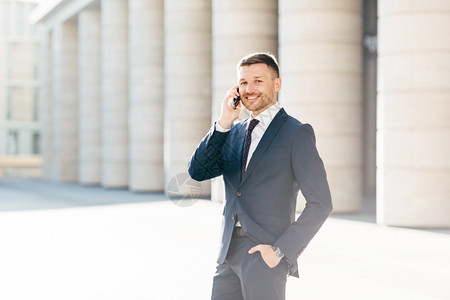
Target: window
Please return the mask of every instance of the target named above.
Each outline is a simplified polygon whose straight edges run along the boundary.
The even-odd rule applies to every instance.
[[[0,2],[0,35],[8,36],[9,34],[9,20],[10,22],[9,15],[9,3],[4,3]]]
[[[19,135],[18,131],[14,130],[10,130],[8,133],[7,140],[7,154],[12,155],[17,155],[19,152]]]
[[[38,132],[34,132],[33,134],[32,147],[32,154],[36,155],[40,154],[40,134]]]
[[[8,115],[8,119],[18,121],[33,121],[35,114],[35,106],[34,102],[35,92],[33,92],[37,89],[30,87],[16,87],[12,88],[9,88],[8,93],[8,109],[7,107]]]
[[[9,44],[9,55],[8,59],[9,63],[8,77],[11,79],[30,80],[34,80],[37,74],[35,69],[36,59],[36,44],[32,42],[15,42]]]
[[[24,17],[24,4],[22,3],[16,3],[15,9],[16,7],[16,13],[15,17],[16,21],[16,27],[15,34],[18,36],[23,36],[24,34],[24,26],[26,21],[27,21]]]
[[[11,91],[8,89],[6,93],[7,93],[6,111],[6,118],[7,120],[11,120],[11,114],[12,116],[11,109],[11,105],[12,107],[11,102],[12,102],[11,99]]]

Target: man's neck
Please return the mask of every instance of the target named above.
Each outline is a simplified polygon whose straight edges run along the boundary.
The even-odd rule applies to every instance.
[[[274,106],[278,105],[278,102],[276,102],[271,105],[266,107],[264,110],[257,112],[252,111],[250,114],[252,119],[256,118],[257,116],[266,111]]]

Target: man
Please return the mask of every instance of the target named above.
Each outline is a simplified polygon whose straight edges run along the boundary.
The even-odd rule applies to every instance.
[[[281,82],[277,60],[273,55],[266,53],[254,53],[243,58],[238,65],[238,85],[230,89],[222,102],[222,108],[220,117],[197,148],[190,161],[188,171],[193,179],[200,181],[223,175],[226,194],[223,215],[223,227],[218,265],[213,283],[212,299],[223,300],[265,300],[285,299],[286,280],[288,274],[298,277],[297,266],[297,259],[332,211],[331,198],[323,164],[316,149],[314,132],[310,124],[303,124],[286,113],[277,103],[277,93],[281,87]],[[300,189],[306,199],[306,206],[299,218],[295,220],[297,194]],[[251,117],[243,122],[235,123],[243,104],[251,113]],[[243,99],[235,107],[233,99],[239,96]]]

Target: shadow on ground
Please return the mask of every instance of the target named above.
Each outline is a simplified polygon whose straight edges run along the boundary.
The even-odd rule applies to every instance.
[[[167,201],[167,197],[162,192],[158,193],[136,193],[132,192],[127,189],[106,189],[99,186],[90,186],[73,183],[59,183],[45,181],[37,179],[0,179],[0,211],[14,211],[31,210],[54,209],[59,209],[75,207],[94,206],[162,201]]]

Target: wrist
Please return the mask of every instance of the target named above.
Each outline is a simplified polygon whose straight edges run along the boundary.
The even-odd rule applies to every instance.
[[[222,118],[220,118],[217,123],[223,128],[226,129],[230,129],[234,121],[235,120],[225,120]]]
[[[284,257],[284,253],[277,247],[276,246],[272,246],[272,250],[273,250],[275,255],[277,258],[282,259]]]

